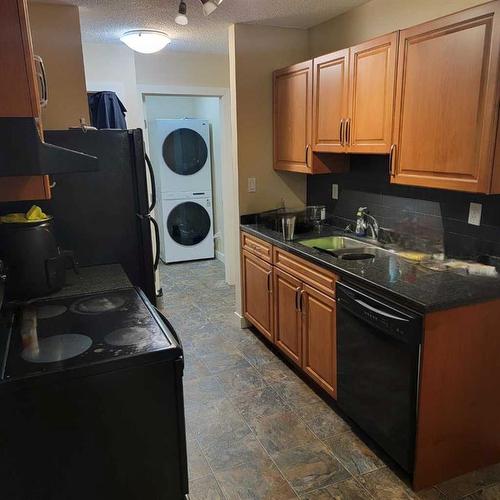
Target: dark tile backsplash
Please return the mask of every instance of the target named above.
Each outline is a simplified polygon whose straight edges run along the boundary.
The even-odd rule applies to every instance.
[[[351,171],[341,174],[307,176],[307,204],[325,204],[334,224],[342,227],[355,220],[357,208],[361,206],[367,206],[383,227],[389,228],[405,235],[408,242],[414,242],[416,249],[429,250],[438,250],[443,243],[446,254],[451,257],[474,258],[483,254],[500,255],[500,196],[488,196],[441,190],[392,185],[389,181],[389,171],[388,156],[380,155],[351,155]],[[481,226],[472,226],[467,223],[470,202],[482,203],[482,213]],[[332,184],[339,184],[339,201],[332,200],[331,196]]]

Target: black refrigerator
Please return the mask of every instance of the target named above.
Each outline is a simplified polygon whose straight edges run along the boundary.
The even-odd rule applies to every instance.
[[[133,285],[141,288],[152,303],[156,303],[155,273],[159,260],[159,236],[157,223],[151,215],[156,202],[155,195],[154,174],[150,163],[145,154],[142,130],[89,130],[74,129],[61,131],[45,131],[45,140],[50,143],[98,157],[98,170],[67,175],[52,175],[51,180],[55,183],[53,198],[50,203],[50,213],[55,217],[57,242],[61,247],[73,250],[79,265],[83,267],[117,263],[121,264]],[[148,189],[148,169],[151,181]],[[155,249],[152,237],[155,232]]]

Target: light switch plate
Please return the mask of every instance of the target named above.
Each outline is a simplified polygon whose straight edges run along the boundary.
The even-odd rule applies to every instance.
[[[251,193],[252,193],[256,192],[256,178],[254,177],[249,177],[248,180],[248,192]]]
[[[472,225],[480,226],[481,222],[482,208],[482,204],[476,203],[471,202],[470,205],[469,212],[468,223]]]
[[[338,184],[332,184],[332,199],[334,200],[338,200],[339,196]]]

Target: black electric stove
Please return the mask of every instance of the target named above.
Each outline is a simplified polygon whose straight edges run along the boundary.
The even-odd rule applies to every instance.
[[[20,306],[3,318],[4,352],[0,375],[0,495],[6,498],[51,500],[100,498],[125,500],[138,498],[181,499],[187,492],[187,470],[182,382],[183,364],[182,346],[176,332],[139,289],[131,288],[75,297],[40,301]]]
[[[93,365],[114,362],[107,369],[114,369],[116,361],[122,365],[148,361],[152,354],[155,359],[174,359],[180,356],[180,347],[175,338],[169,339],[174,333],[165,326],[164,322],[159,320],[157,313],[142,295],[134,288],[124,290],[39,302],[21,307],[17,314],[12,336],[4,374],[4,380],[14,380],[26,377],[77,369],[91,369]]]

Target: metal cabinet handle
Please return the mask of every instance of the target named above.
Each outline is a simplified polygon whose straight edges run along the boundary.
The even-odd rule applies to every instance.
[[[340,145],[343,146],[344,146],[344,127],[345,121],[343,117],[340,122]]]
[[[268,293],[270,293],[272,292],[271,281],[271,277],[272,273],[270,270],[267,274],[267,287]]]
[[[295,291],[295,303],[296,311],[300,311],[300,302],[299,304],[301,288],[299,287],[297,287]]]
[[[307,144],[305,150],[305,159],[306,165],[309,165],[309,154],[310,144]]]
[[[42,59],[39,55],[34,55],[35,65],[37,69],[36,74],[39,81],[40,89],[40,106],[43,108],[47,106],[48,102],[48,88],[45,67]]]
[[[396,144],[392,144],[390,150],[389,160],[389,164],[390,176],[393,177],[395,176],[394,165],[394,159],[397,147]]]
[[[305,293],[305,291],[303,290],[301,290],[299,300],[299,309],[302,313],[303,311],[303,297]]]
[[[345,132],[345,143],[344,145],[350,146],[350,132],[351,134],[350,118],[348,118],[346,119]]]

